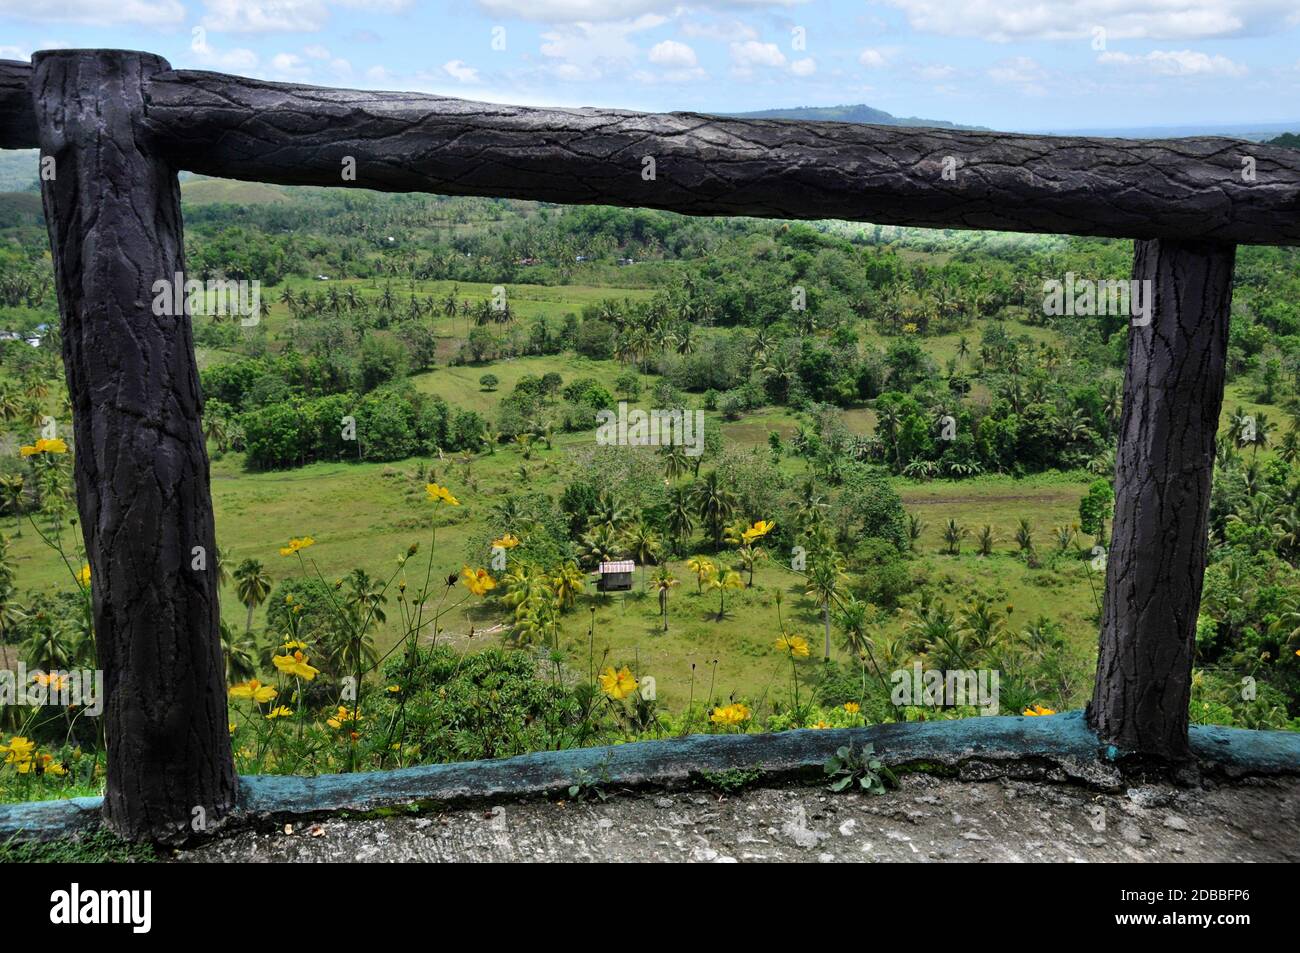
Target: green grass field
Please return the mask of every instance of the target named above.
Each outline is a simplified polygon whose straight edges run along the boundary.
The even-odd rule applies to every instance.
[[[464,505],[439,509],[432,569],[434,578],[456,572],[467,562],[485,563],[488,553],[469,553],[470,540],[481,540],[490,506],[504,495],[523,488],[522,464],[529,489],[559,494],[568,480],[572,450],[590,445],[591,433],[559,434],[551,451],[538,443],[527,462],[515,448],[505,447],[463,463],[460,457],[382,464],[335,462],[276,472],[247,472],[240,454],[227,454],[211,466],[218,542],[230,568],[249,556],[263,561],[275,581],[303,573],[299,560],[277,554],[290,537],[312,536],[317,543],[306,552],[308,571],[331,581],[359,566],[378,579],[400,579],[397,559],[415,541],[421,544],[421,555],[405,568],[409,585],[418,585],[433,536],[435,511],[423,494],[423,475],[431,465]],[[1079,501],[1091,479],[1084,475],[1047,474],[1021,479],[991,476],[961,481],[895,482],[907,509],[926,523],[908,570],[953,608],[980,594],[1011,608],[1010,625],[1016,630],[1042,613],[1060,623],[1074,645],[1090,652],[1096,637],[1096,604],[1100,582],[1079,557],[1051,557],[1055,526],[1077,522]],[[657,599],[642,590],[641,574],[628,595],[597,596],[590,590],[565,618],[561,645],[572,671],[584,673],[589,665],[627,664],[656,678],[661,701],[678,710],[693,696],[762,698],[774,678],[789,675],[771,646],[779,631],[774,593],[783,590],[785,623],[821,647],[822,618],[797,576],[769,559],[755,574],[755,589],[729,592],[726,614],[719,620],[716,594],[697,595],[694,578],[681,562],[671,564],[680,584],[671,595],[669,632],[660,629]],[[591,376],[615,393],[614,380],[628,368],[615,361],[594,361],[569,354],[439,367],[411,378],[417,389],[489,416],[523,376],[559,372],[565,382]],[[522,317],[558,317],[609,297],[644,297],[649,291],[623,287],[512,285],[510,303]],[[444,617],[442,638],[468,651],[500,642],[509,622],[508,610],[473,600]],[[68,587],[68,573],[28,525],[12,546],[20,589]],[[788,438],[799,421],[781,407],[766,407],[721,425],[725,444],[734,447],[765,446],[771,431]],[[1014,532],[1021,516],[1031,520],[1043,565],[1032,569],[1017,554]],[[377,298],[384,281],[321,282],[294,280],[294,292],[353,284],[367,300]],[[942,527],[951,517],[970,531],[958,557],[943,553]],[[264,289],[264,299],[275,303],[266,323],[274,338],[291,320],[277,289]],[[921,340],[939,364],[956,356],[960,334]],[[465,318],[437,315],[432,320],[449,347],[465,335]],[[846,410],[845,421],[855,432],[870,433],[876,424],[874,410]],[[999,539],[991,557],[977,556],[974,536],[987,523]],[[461,283],[455,286],[457,300],[481,301],[492,294],[491,285]],[[415,283],[416,294],[440,301],[454,286],[442,281]],[[243,624],[245,611],[228,585],[222,594],[225,617]],[[874,635],[897,635],[907,620],[899,613],[879,623]],[[1230,388],[1223,419],[1240,403],[1249,411],[1263,409]],[[381,649],[391,646],[399,630],[394,617],[376,636]],[[1008,330],[1050,341],[1045,329],[1023,325]],[[411,283],[392,281],[399,312]],[[500,382],[494,391],[483,390],[478,379],[490,371]],[[200,363],[228,359],[225,352],[201,350]],[[802,475],[803,464],[787,457],[782,468]],[[820,663],[816,650],[803,665],[811,673]],[[866,343],[883,347],[887,341],[871,335]],[[836,634],[835,657],[844,658]]]

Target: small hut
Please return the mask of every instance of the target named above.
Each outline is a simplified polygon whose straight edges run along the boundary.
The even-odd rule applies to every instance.
[[[615,591],[627,591],[633,588],[632,576],[635,568],[635,562],[631,560],[603,562],[599,564],[598,573],[597,589],[602,592]]]

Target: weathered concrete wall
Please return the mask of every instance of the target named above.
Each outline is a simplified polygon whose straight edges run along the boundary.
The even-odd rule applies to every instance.
[[[458,862],[467,861],[522,862],[561,861],[1004,862],[1300,862],[1300,780],[1241,781],[1195,789],[1153,785],[1107,794],[1075,786],[1011,780],[977,783],[918,774],[904,777],[900,789],[881,796],[827,793],[822,787],[759,788],[728,797],[715,790],[629,794],[605,802],[537,801],[444,811],[425,815],[324,820],[242,833],[176,856],[185,862]]]

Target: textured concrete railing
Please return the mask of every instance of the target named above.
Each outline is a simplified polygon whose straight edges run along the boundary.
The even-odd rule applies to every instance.
[[[705,735],[611,746],[541,752],[507,759],[441,764],[378,772],[307,777],[269,775],[240,778],[240,802],[226,824],[233,827],[263,819],[305,817],[343,810],[362,812],[412,802],[434,807],[466,802],[563,795],[583,770],[609,789],[679,786],[708,774],[734,769],[759,769],[769,781],[817,775],[825,761],[841,746],[872,744],[884,763],[900,771],[912,767],[957,771],[965,768],[978,777],[1027,774],[1114,790],[1123,779],[1079,712],[1045,717],[995,717],[872,726],[858,729],[804,730],[767,734]],[[1251,731],[1194,725],[1190,743],[1199,770],[1230,777],[1300,774],[1300,733]],[[46,839],[85,830],[100,822],[101,798],[0,805],[0,843],[8,839]]]

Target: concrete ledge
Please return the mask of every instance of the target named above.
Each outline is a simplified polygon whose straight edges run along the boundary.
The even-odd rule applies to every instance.
[[[309,816],[343,810],[364,811],[407,803],[439,804],[554,795],[565,791],[583,769],[607,788],[681,785],[705,772],[758,768],[773,778],[815,774],[838,746],[871,744],[890,767],[952,771],[972,778],[1009,775],[1071,781],[1114,791],[1124,783],[1117,750],[1103,750],[1085,723],[1082,711],[1043,717],[1008,716],[872,726],[864,728],[739,735],[700,735],[611,746],[542,752],[506,759],[431,765],[389,771],[307,777],[269,775],[241,777],[240,805],[226,827],[277,817]],[[1200,770],[1228,776],[1300,774],[1300,733],[1192,726],[1191,743]],[[0,840],[53,838],[88,829],[98,822],[101,798],[0,805]]]

